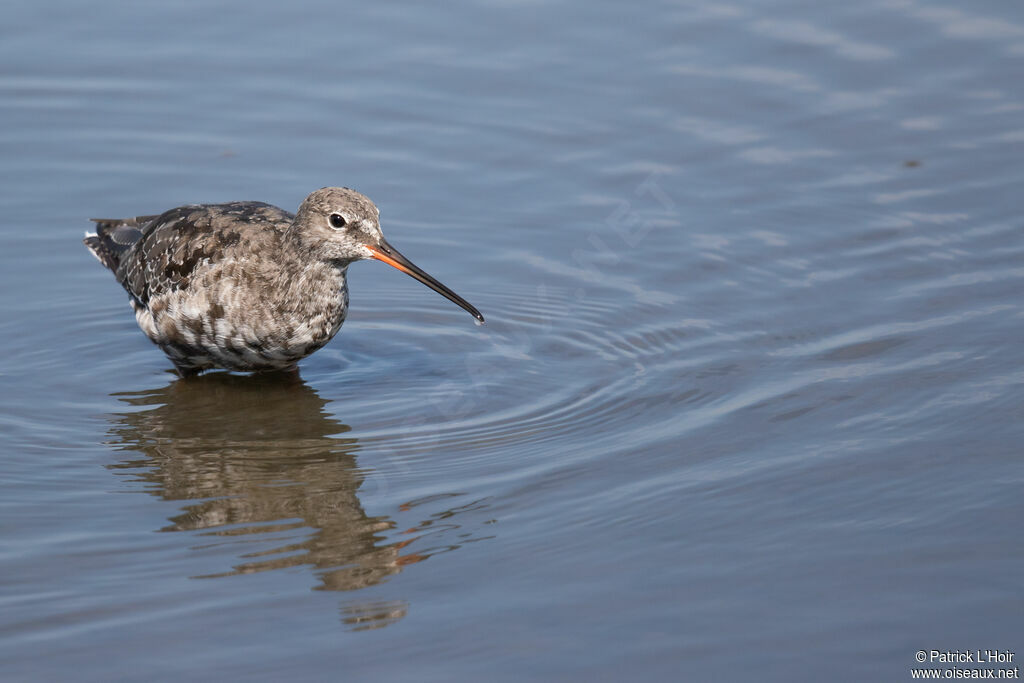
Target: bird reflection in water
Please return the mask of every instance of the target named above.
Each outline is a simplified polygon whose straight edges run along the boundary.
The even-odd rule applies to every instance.
[[[356,493],[365,477],[356,465],[357,439],[345,435],[350,429],[325,412],[326,402],[295,374],[268,376],[212,374],[149,391],[118,395],[119,399],[142,410],[111,415],[113,445],[142,455],[110,466],[148,484],[147,491],[166,500],[194,500],[162,530],[196,532],[216,538],[212,546],[244,546],[243,562],[216,576],[228,576],[305,565],[312,567],[320,582],[316,589],[348,591],[373,585],[430,555],[403,550],[416,536],[389,543],[386,534],[395,524],[388,516],[368,517]],[[342,604],[342,620],[354,629],[376,628],[401,619],[408,609],[404,600]]]

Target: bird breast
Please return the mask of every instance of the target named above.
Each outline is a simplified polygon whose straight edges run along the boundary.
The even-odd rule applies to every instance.
[[[347,314],[348,296],[344,268],[324,266],[291,270],[292,277],[268,277],[266,273],[238,264],[226,263],[195,278],[187,288],[167,292],[150,300],[148,306],[136,305],[136,315],[140,326],[149,337],[173,356],[199,360],[203,357],[227,365],[289,364],[301,359],[326,344],[340,328]]]

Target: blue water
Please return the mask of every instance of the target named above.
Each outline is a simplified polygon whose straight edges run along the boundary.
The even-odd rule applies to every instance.
[[[362,5],[248,3],[7,3],[0,31],[0,336],[0,658],[3,681],[66,680],[909,680],[918,649],[1024,649],[1024,550],[1019,540],[1024,478],[1024,217],[1024,9],[1009,3],[906,0],[854,3],[624,3],[572,1]],[[184,203],[258,199],[293,210],[312,189],[347,184],[375,200],[389,241],[484,312],[484,327],[446,300],[380,263],[351,267],[351,312],[338,338],[303,363],[297,380],[214,375],[183,382],[137,328],[123,292],[79,242],[90,217],[150,214]]]

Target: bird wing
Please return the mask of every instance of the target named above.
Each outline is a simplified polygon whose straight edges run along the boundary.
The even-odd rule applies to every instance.
[[[235,202],[229,204],[181,206],[161,214],[114,222],[109,241],[121,240],[129,243],[120,258],[115,273],[118,280],[138,304],[147,306],[152,297],[187,287],[193,278],[211,265],[234,255],[238,244],[252,241],[258,235],[266,236],[268,231],[280,233],[290,225],[294,215],[270,205],[257,202]]]

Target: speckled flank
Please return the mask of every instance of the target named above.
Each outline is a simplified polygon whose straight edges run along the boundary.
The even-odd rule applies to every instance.
[[[343,188],[325,188],[310,195],[295,216],[276,207],[254,202],[179,207],[158,215],[119,220],[97,220],[97,233],[84,239],[87,246],[127,290],[141,330],[168,355],[180,372],[186,375],[214,367],[242,371],[287,369],[326,344],[342,326],[348,307],[346,272],[350,261],[366,257],[362,244],[381,242],[377,208],[362,194]],[[334,229],[328,220],[332,213],[344,216],[347,229]]]

